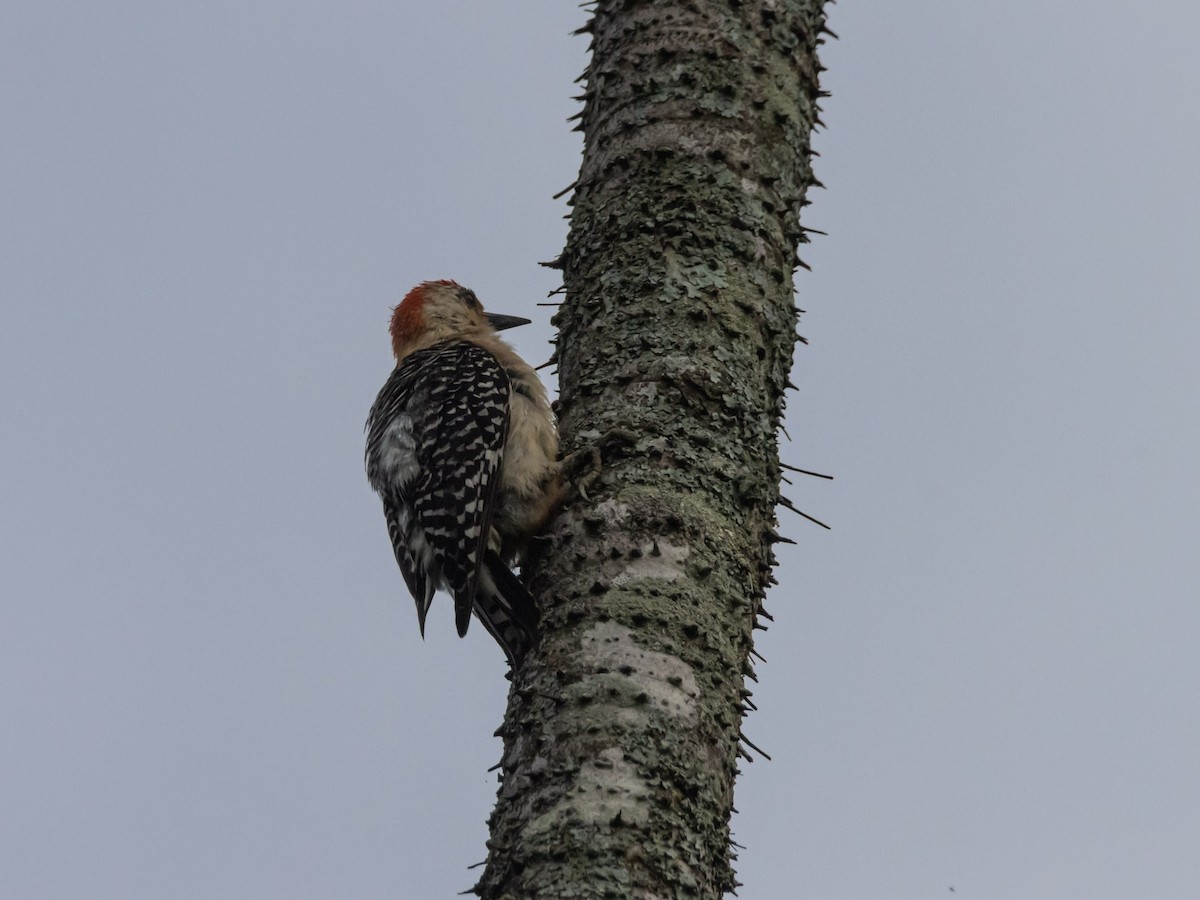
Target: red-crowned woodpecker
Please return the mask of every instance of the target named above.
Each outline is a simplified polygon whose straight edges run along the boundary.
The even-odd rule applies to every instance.
[[[424,282],[409,292],[393,312],[390,329],[397,366],[378,395],[367,420],[366,469],[371,486],[380,494],[397,562],[416,603],[421,632],[435,589],[445,589],[454,599],[458,634],[466,634],[472,609],[515,666],[529,648],[536,632],[537,610],[531,595],[509,566],[519,561],[529,539],[547,523],[561,496],[556,425],[544,387],[534,371],[496,332],[530,320],[486,313],[474,293],[450,280]]]

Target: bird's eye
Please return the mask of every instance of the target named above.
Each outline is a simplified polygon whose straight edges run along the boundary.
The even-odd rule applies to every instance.
[[[465,305],[474,310],[477,310],[481,308],[480,302],[474,292],[469,289],[464,289],[461,294],[462,301]]]

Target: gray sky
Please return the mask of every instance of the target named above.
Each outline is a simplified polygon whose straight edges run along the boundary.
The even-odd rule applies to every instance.
[[[448,604],[435,604],[424,644],[361,466],[362,420],[390,367],[387,311],[415,281],[454,276],[495,309],[537,318],[513,340],[534,361],[548,358],[550,271],[536,266],[561,250],[566,204],[550,198],[575,178],[580,143],[566,123],[586,48],[575,3],[92,3],[7,0],[0,20],[0,668],[0,896],[36,900],[447,898],[475,881],[465,867],[483,858],[505,691],[502,655],[480,627],[459,642]],[[781,513],[798,546],[784,548],[749,735],[775,758],[749,766],[738,787],[741,897],[846,900],[1009,900],[1194,896],[1200,889],[1200,527],[1200,352],[1199,5],[1188,2],[926,2],[834,5],[819,176],[806,224],[830,232],[807,249],[796,284],[810,346],[798,354],[785,460],[839,476],[798,482],[788,495],[835,528],[828,533]]]

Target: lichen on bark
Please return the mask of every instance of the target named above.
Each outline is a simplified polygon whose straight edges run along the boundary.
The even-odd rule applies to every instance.
[[[585,144],[566,247],[557,263],[564,275],[565,301],[557,314],[560,424],[565,452],[586,462],[577,474],[586,484],[558,515],[529,570],[543,613],[541,644],[513,676],[488,857],[477,891],[483,898],[716,898],[736,887],[729,829],[752,635],[771,576],[780,475],[777,442],[796,333],[792,280],[806,190],[813,182],[808,139],[818,114],[818,47],[825,32],[823,2],[790,0],[663,2],[600,0],[588,28],[593,41],[580,122]]]

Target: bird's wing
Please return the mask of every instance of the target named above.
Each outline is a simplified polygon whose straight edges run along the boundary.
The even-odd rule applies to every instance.
[[[373,486],[399,485],[390,499],[385,493],[384,504],[397,561],[417,604],[422,625],[434,588],[444,585],[455,599],[457,631],[466,634],[486,548],[509,419],[510,382],[507,373],[488,352],[469,342],[457,341],[439,344],[406,357],[382,389],[368,421],[367,468]]]

